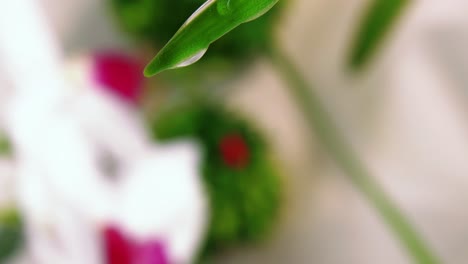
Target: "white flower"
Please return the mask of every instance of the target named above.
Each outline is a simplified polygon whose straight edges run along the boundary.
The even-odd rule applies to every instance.
[[[16,183],[20,208],[24,218],[29,245],[33,255],[34,263],[44,264],[83,263],[91,264],[104,262],[100,233],[107,224],[117,223],[138,239],[155,236],[166,241],[170,261],[187,263],[191,261],[204,230],[206,215],[206,204],[198,173],[198,151],[195,145],[186,142],[173,145],[159,146],[151,143],[137,114],[111,96],[87,84],[76,89],[77,84],[66,79],[59,53],[59,45],[55,41],[35,0],[16,0],[2,3],[3,14],[0,18],[0,51],[11,81],[14,92],[8,105],[5,119],[6,129],[13,143],[18,174]],[[119,165],[111,170],[102,166],[103,157]]]

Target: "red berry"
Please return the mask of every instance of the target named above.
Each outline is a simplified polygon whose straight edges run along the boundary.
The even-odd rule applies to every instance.
[[[231,167],[236,168],[243,168],[247,165],[249,157],[249,150],[244,138],[238,134],[229,134],[222,138],[219,146],[222,157],[225,164]]]

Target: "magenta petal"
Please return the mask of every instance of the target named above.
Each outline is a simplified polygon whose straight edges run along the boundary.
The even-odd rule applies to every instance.
[[[134,254],[134,260],[133,264],[169,264],[167,257],[164,245],[161,241],[148,241],[138,245],[135,249]]]
[[[96,82],[97,82],[103,87],[107,89],[127,102],[134,104],[138,103],[142,90],[142,86],[144,78],[143,73],[144,64],[139,61],[129,56],[116,53],[99,53],[94,56],[94,65],[93,74]]]
[[[103,233],[104,247],[106,260],[105,261],[106,264],[132,264],[132,253],[133,247],[132,242],[127,239],[117,228],[113,227],[107,227]]]

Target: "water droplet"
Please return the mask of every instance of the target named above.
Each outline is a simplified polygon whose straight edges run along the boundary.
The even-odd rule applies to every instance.
[[[258,13],[256,14],[252,17],[246,20],[244,23],[250,22],[257,19],[267,13],[271,8],[271,7],[267,8],[266,8],[262,10]]]
[[[217,1],[215,0],[208,0],[193,13],[185,22],[182,26],[181,28],[183,28],[188,24],[193,21],[196,17],[206,9],[212,4]]]
[[[208,49],[204,49],[200,51],[193,56],[184,61],[180,63],[173,68],[176,68],[185,67],[197,62],[199,60],[203,57],[207,50]]]

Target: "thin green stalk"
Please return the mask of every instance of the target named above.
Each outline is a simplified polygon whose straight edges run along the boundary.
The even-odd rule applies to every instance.
[[[289,91],[291,95],[296,101],[308,124],[329,154],[335,161],[337,165],[341,168],[361,193],[365,196],[403,245],[416,263],[423,264],[434,264],[439,263],[438,259],[429,249],[416,231],[411,225],[402,212],[394,204],[379,185],[369,173],[352,149],[337,129],[330,116],[313,90],[301,75],[289,58],[283,54],[280,48],[272,47],[269,54],[272,61],[279,73],[288,85]]]

